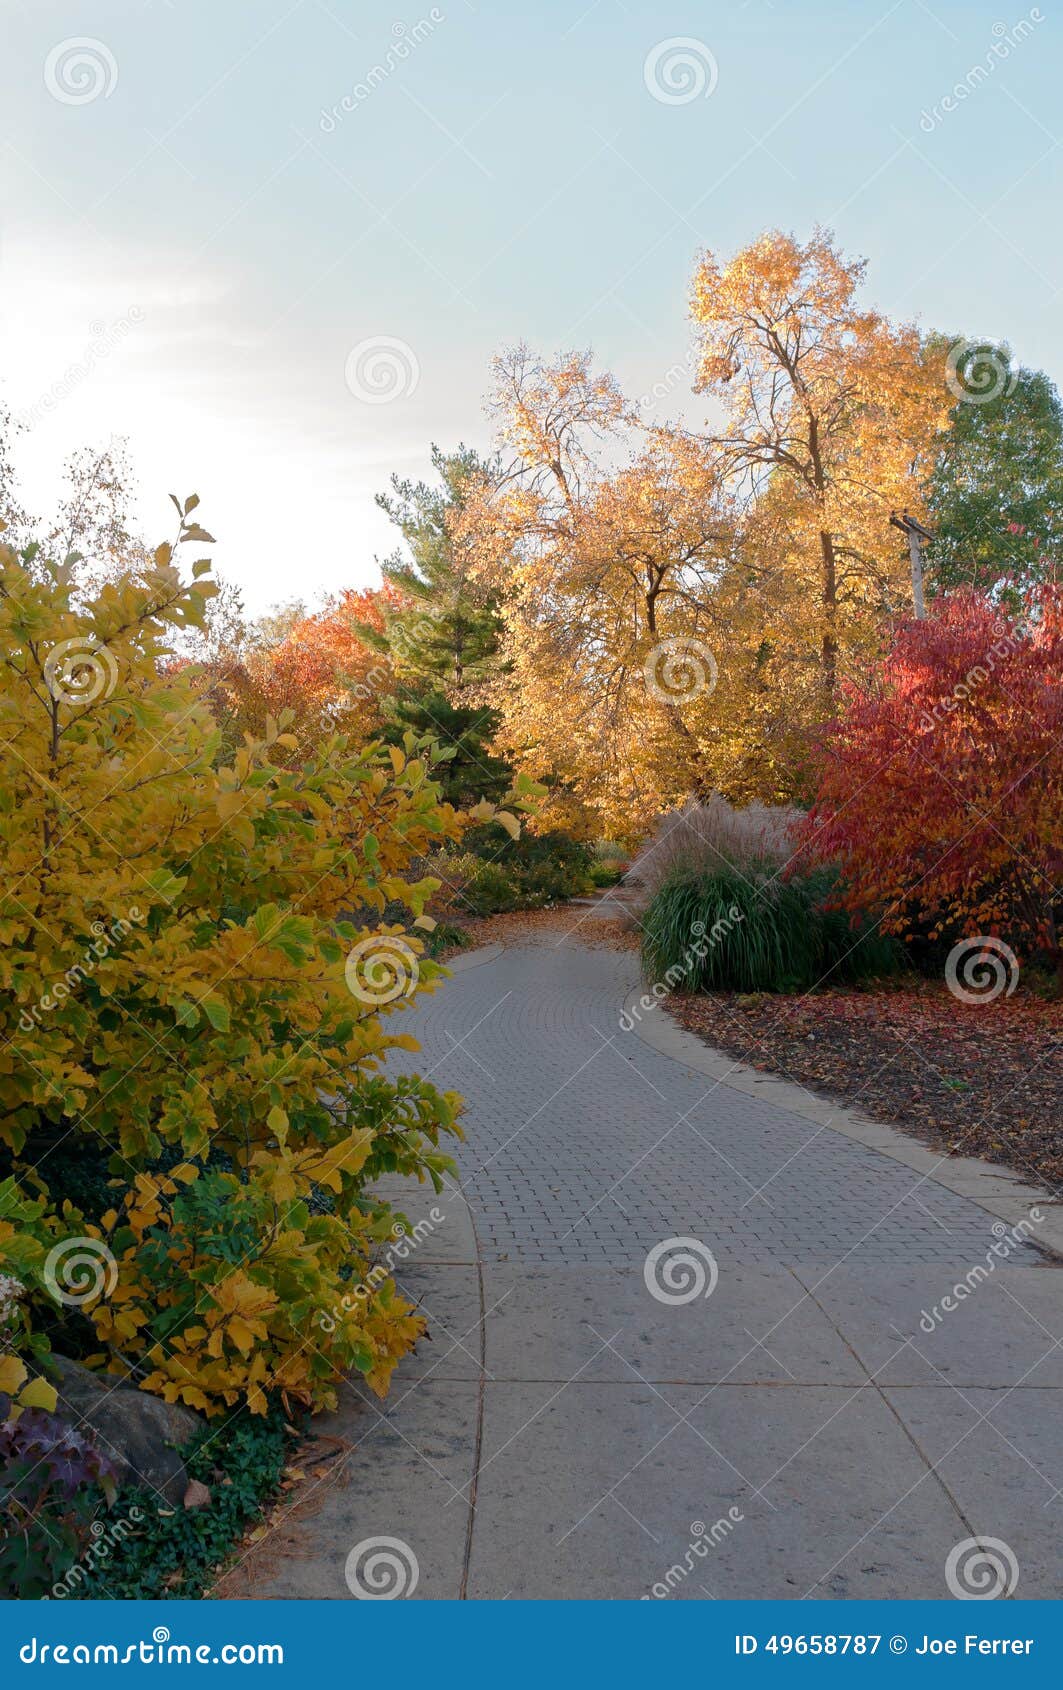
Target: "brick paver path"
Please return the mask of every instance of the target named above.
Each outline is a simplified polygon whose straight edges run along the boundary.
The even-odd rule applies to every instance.
[[[422,1056],[402,1060],[467,1098],[459,1181],[439,1197],[401,1185],[393,1192],[419,1234],[396,1278],[428,1318],[431,1339],[402,1364],[383,1406],[356,1385],[322,1429],[350,1445],[346,1458],[226,1581],[224,1595],[353,1598],[367,1557],[391,1558],[398,1593],[423,1598],[947,1597],[978,1573],[983,1538],[1002,1594],[1057,1598],[1063,1581],[1059,1456],[1063,1445],[1063,1327],[1057,1266],[1022,1243],[1003,1262],[990,1255],[1003,1227],[980,1205],[836,1131],[706,1077],[619,1028],[620,1007],[637,978],[635,958],[552,935],[462,971],[402,1019],[422,1039]],[[678,1240],[694,1262],[693,1278],[663,1273]]]
[[[677,1234],[702,1236],[721,1261],[762,1266],[769,1262],[833,1264],[848,1252],[856,1262],[930,1262],[980,1255],[985,1247],[986,1213],[948,1190],[919,1183],[908,1170],[863,1146],[686,1069],[618,1025],[623,998],[639,978],[632,955],[559,942],[552,936],[544,943],[508,950],[497,962],[465,972],[421,1008],[414,1023],[432,1077],[466,1096],[466,1146],[456,1152],[464,1190],[474,1209],[483,1257],[543,1263],[615,1263],[639,1261],[656,1242]]]

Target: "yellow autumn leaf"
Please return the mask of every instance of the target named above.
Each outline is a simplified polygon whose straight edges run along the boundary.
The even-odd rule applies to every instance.
[[[237,1316],[232,1316],[225,1326],[225,1333],[245,1355],[253,1348],[256,1338],[266,1336],[266,1328],[259,1323],[249,1324]]]
[[[38,1375],[27,1383],[19,1393],[19,1406],[37,1408],[54,1413],[57,1403],[57,1389],[42,1377]]]
[[[14,1354],[0,1355],[0,1392],[13,1397],[27,1376],[28,1370],[21,1360]]]

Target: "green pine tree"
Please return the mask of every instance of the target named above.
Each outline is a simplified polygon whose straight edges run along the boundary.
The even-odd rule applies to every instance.
[[[386,612],[384,632],[365,627],[358,628],[368,644],[388,653],[400,682],[396,696],[388,702],[385,738],[398,744],[407,730],[433,737],[452,754],[441,770],[445,799],[459,807],[502,797],[512,783],[512,769],[488,749],[499,724],[499,715],[475,697],[484,682],[503,670],[500,648],[502,624],[493,600],[471,579],[450,525],[472,486],[493,469],[464,445],[448,455],[433,445],[432,460],[439,485],[392,478],[392,493],[378,495],[378,503],[397,527],[406,545],[381,563],[383,578],[410,600],[405,609]]]
[[[449,525],[460,511],[471,485],[492,473],[492,466],[464,445],[449,455],[432,446],[432,463],[439,479],[439,486],[392,477],[392,493],[377,495],[377,502],[400,531],[406,547],[381,562],[382,577],[413,603],[387,615],[384,633],[365,629],[368,642],[387,651],[405,679],[459,691],[498,672],[501,623],[494,602],[470,579],[463,555]]]
[[[405,689],[387,702],[387,719],[382,736],[387,743],[400,745],[407,730],[412,729],[418,737],[431,736],[450,754],[438,767],[433,777],[441,784],[443,799],[458,808],[470,807],[483,799],[498,803],[513,785],[513,771],[506,762],[489,751],[490,742],[499,725],[498,714],[487,708],[451,703],[444,691]]]

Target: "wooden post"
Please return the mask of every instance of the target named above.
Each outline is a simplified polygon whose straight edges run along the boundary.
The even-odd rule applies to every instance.
[[[890,524],[905,534],[908,543],[911,571],[914,613],[917,620],[926,620],[926,614],[923,581],[923,564],[922,547],[923,541],[932,538],[929,532],[905,512],[899,517],[895,511],[890,518]]]
[[[921,545],[921,538],[914,526],[907,527],[911,565],[913,600],[916,620],[925,619],[926,613],[923,586],[923,567]]]

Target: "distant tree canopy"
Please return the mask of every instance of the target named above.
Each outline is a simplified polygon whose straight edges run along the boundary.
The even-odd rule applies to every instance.
[[[1015,366],[1008,348],[953,341],[951,346],[965,348],[958,359],[953,351],[954,388],[965,395],[952,408],[929,482],[926,505],[929,525],[935,537],[928,551],[932,589],[940,591],[965,585],[990,590],[1006,579],[1022,588],[1044,579],[1059,558],[1063,539],[1063,404],[1046,374]],[[936,348],[947,359],[949,342],[937,338]]]
[[[219,757],[230,757],[284,708],[292,712],[293,763],[330,731],[399,745],[410,729],[450,752],[439,771],[446,798],[460,808],[498,799],[515,768],[547,789],[539,824],[626,839],[690,794],[783,803],[811,801],[823,728],[842,710],[848,684],[875,677],[913,606],[909,559],[889,516],[905,509],[932,532],[925,559],[929,607],[969,588],[1015,615],[1031,591],[1055,581],[1063,532],[1063,404],[1046,374],[1018,367],[1006,346],[917,331],[865,303],[865,268],[821,229],[805,240],[771,229],[734,254],[702,253],[691,286],[694,390],[712,402],[712,424],[655,421],[585,349],[546,354],[519,344],[496,357],[488,406],[495,430],[494,452],[432,447],[430,478],[395,478],[377,501],[396,529],[398,548],[381,562],[381,585],[346,589],[311,610],[296,602],[251,620],[231,585],[209,602],[201,626],[176,633],[174,662],[196,662],[221,731]],[[0,412],[0,492],[9,538],[32,571],[34,550],[81,553],[71,564],[78,593],[151,559],[129,523],[129,469],[120,447],[75,455],[68,467],[69,490],[51,524],[29,519],[14,488],[8,426]]]

